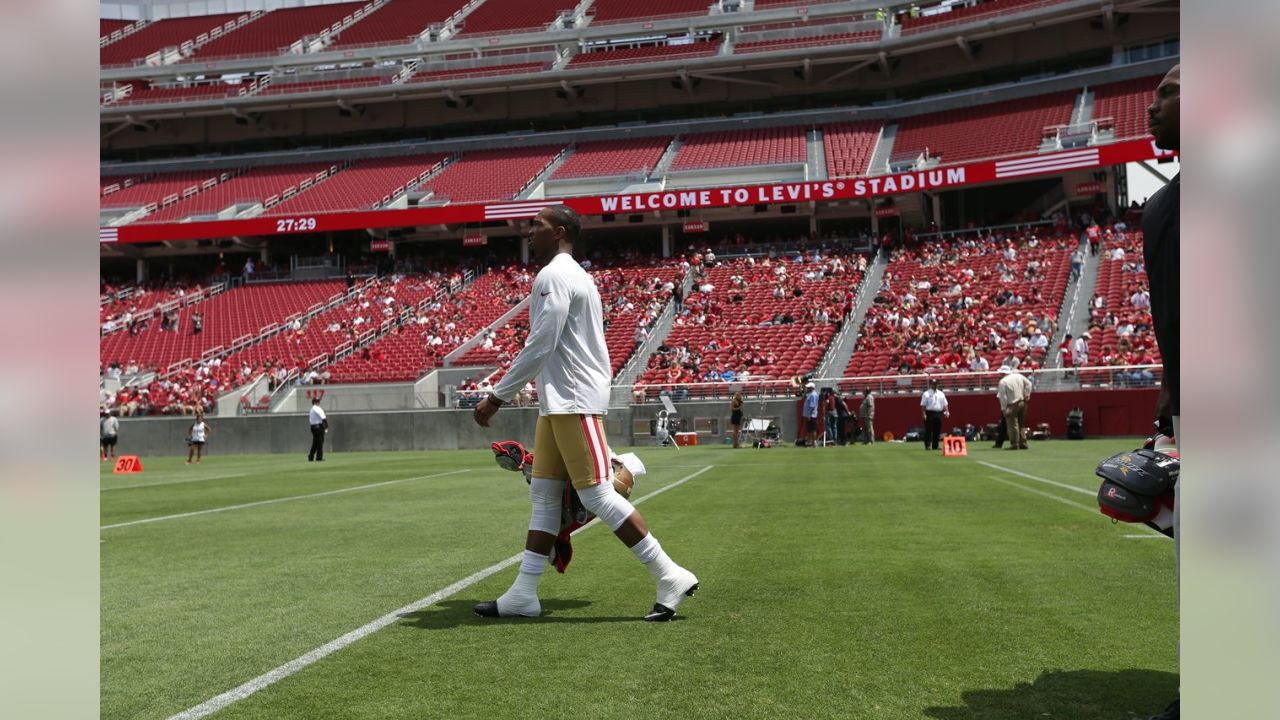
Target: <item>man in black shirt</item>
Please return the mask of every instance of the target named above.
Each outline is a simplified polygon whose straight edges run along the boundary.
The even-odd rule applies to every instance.
[[[1151,310],[1156,337],[1163,363],[1163,380],[1156,410],[1157,419],[1163,433],[1172,435],[1180,442],[1180,427],[1179,276],[1179,226],[1180,188],[1179,175],[1149,199],[1145,207],[1142,222],[1144,237],[1143,255],[1149,282]],[[1157,87],[1154,100],[1148,109],[1149,129],[1158,148],[1177,151],[1180,147],[1179,121],[1180,66],[1174,66]],[[1165,711],[1150,720],[1178,720],[1179,704],[1176,698]],[[1174,531],[1176,553],[1179,547],[1179,502],[1175,487]]]

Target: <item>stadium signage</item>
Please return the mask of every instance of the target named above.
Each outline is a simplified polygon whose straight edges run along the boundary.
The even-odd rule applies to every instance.
[[[708,226],[706,222],[700,221],[686,221],[683,225],[683,231],[685,234],[700,233],[704,233],[708,231]]]
[[[563,203],[588,216],[625,212],[663,211],[862,199],[931,189],[952,188],[1031,176],[1059,174],[1069,170],[1115,165],[1167,156],[1147,138],[1087,148],[992,161],[986,161],[877,177],[717,188],[696,188],[651,193],[509,202],[334,213],[291,219],[266,218],[174,223],[136,223],[100,230],[100,242],[141,243],[247,236],[436,225],[456,225],[498,220],[517,221],[531,218],[544,206]]]
[[[484,246],[487,244],[487,238],[482,234],[467,234],[463,236],[463,247]]]
[[[886,218],[898,216],[899,214],[898,210],[896,206],[875,207],[874,214],[876,218]]]
[[[1081,183],[1076,186],[1076,194],[1080,196],[1089,195],[1095,195],[1103,192],[1102,184],[1097,182],[1090,182],[1086,183]]]
[[[371,241],[370,248],[371,252],[389,252],[389,241],[384,239],[375,239]]]

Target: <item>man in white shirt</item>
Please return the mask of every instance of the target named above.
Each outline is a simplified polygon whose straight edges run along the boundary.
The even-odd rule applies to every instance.
[[[1074,340],[1072,346],[1072,357],[1074,365],[1078,367],[1087,365],[1089,350],[1088,341],[1090,338],[1090,333],[1086,331]]]
[[[542,266],[531,288],[530,327],[524,348],[494,390],[475,407],[474,420],[482,427],[536,375],[540,411],[535,433],[534,465],[530,485],[532,509],[521,569],[511,587],[496,600],[477,604],[473,610],[482,617],[537,617],[542,613],[536,590],[560,529],[565,482],[571,482],[584,507],[607,525],[649,570],[657,585],[656,603],[645,621],[666,621],[674,617],[678,604],[698,588],[698,578],[669,558],[631,503],[614,489],[602,417],[607,412],[611,375],[609,355],[604,338],[601,299],[593,279],[573,259],[572,252],[582,227],[576,212],[564,205],[542,208],[533,221],[528,241],[531,253]]]
[[[1026,377],[1006,365],[999,369],[1004,375],[997,386],[997,397],[1004,417],[1010,445],[1007,450],[1027,449],[1025,429],[1025,417],[1027,404],[1031,393],[1031,383]]]
[[[320,406],[320,397],[313,397],[309,415],[309,424],[312,437],[312,444],[308,457],[308,461],[323,461],[323,445],[328,426],[326,413]]]
[[[949,417],[949,407],[945,395],[938,387],[938,379],[929,379],[929,388],[923,393],[921,398],[922,416],[925,422],[924,446],[926,450],[936,450],[940,448],[940,440],[943,417]]]

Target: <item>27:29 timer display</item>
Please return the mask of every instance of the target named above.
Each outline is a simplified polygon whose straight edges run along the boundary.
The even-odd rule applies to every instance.
[[[317,221],[315,217],[300,217],[298,218],[287,218],[277,219],[276,233],[292,232],[311,231],[316,229],[317,225]]]

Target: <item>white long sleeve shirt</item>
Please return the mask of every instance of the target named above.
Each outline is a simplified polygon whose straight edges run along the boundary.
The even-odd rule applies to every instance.
[[[539,396],[540,415],[571,414],[603,415],[607,413],[611,372],[611,365],[604,337],[602,304],[594,280],[568,253],[560,253],[537,273],[531,292],[530,329],[523,349],[492,393],[499,399],[508,403],[525,384],[536,376]]]

